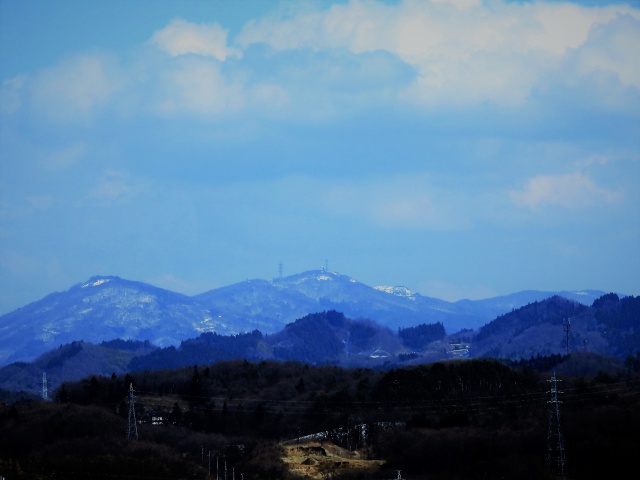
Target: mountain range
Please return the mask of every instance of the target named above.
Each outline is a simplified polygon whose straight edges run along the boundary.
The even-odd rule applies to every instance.
[[[17,361],[31,361],[57,346],[77,341],[99,343],[115,339],[146,341],[157,347],[177,346],[182,341],[206,332],[222,335],[235,335],[256,330],[266,334],[276,333],[292,322],[309,314],[331,310],[339,311],[351,319],[367,319],[394,330],[425,324],[441,323],[449,334],[466,328],[475,330],[499,316],[527,304],[557,295],[587,306],[605,293],[600,291],[558,292],[526,291],[483,300],[450,302],[420,295],[404,287],[368,286],[348,276],[325,270],[315,270],[272,280],[248,280],[192,296],[188,296],[140,282],[123,279],[116,276],[95,276],[62,292],[57,292],[0,317],[0,366]]]
[[[605,294],[588,306],[557,296],[531,303],[496,318],[476,331],[466,330],[447,335],[442,323],[423,324],[394,331],[370,320],[348,318],[342,313],[333,310],[307,315],[287,325],[280,331],[267,335],[258,330],[234,335],[223,335],[210,331],[182,341],[179,346],[156,347],[148,341],[114,340],[94,344],[86,341],[76,341],[63,345],[40,356],[33,362],[16,362],[0,368],[0,390],[38,394],[42,388],[42,374],[46,371],[48,386],[53,390],[63,383],[97,375],[105,376],[182,368],[240,359],[256,363],[267,361],[293,361],[311,365],[329,365],[352,368],[389,369],[459,358],[494,358],[546,368],[555,364],[568,353],[583,354],[579,374],[593,375],[600,371],[620,371],[633,355],[640,357],[640,297],[619,297],[615,294]],[[6,394],[0,391],[1,400]]]

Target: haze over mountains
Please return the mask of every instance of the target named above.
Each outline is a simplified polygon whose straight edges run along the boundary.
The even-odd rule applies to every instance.
[[[159,347],[179,345],[181,341],[206,332],[229,335],[258,330],[265,334],[275,333],[288,324],[308,314],[335,309],[351,319],[368,319],[394,330],[425,324],[442,323],[448,333],[466,329],[476,329],[503,314],[527,304],[557,295],[588,305],[605,293],[600,291],[560,292],[525,291],[484,300],[449,302],[419,295],[403,287],[370,287],[348,276],[324,270],[314,270],[274,280],[248,280],[193,296],[187,296],[140,282],[127,280],[114,276],[97,276],[76,285],[64,292],[53,293],[39,300],[0,317],[0,365],[18,361],[30,361],[59,345],[82,340],[95,343],[116,339],[147,341]]]

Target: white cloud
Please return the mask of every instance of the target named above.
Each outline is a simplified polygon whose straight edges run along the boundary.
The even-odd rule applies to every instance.
[[[616,16],[616,9],[603,9],[587,8],[569,3],[546,3],[540,2],[519,9],[518,27],[525,26],[530,22],[529,27],[524,30],[521,49],[533,49],[545,51],[559,57],[565,54],[568,49],[579,48],[587,40],[590,29],[599,22],[608,22]],[[514,30],[514,39],[520,36],[518,32]]]
[[[509,197],[514,204],[535,209],[545,206],[555,206],[567,208],[584,208],[602,204],[610,204],[616,202],[619,198],[619,193],[599,187],[592,179],[579,172],[562,175],[542,175],[530,178],[522,189],[509,191]]]
[[[186,58],[173,65],[169,71],[165,72],[161,82],[160,95],[157,108],[162,114],[171,114],[182,111],[204,114],[219,114],[223,112],[234,111],[242,107],[244,103],[244,92],[241,84],[228,82],[220,71],[219,65],[206,59]]]
[[[33,76],[17,76],[2,84],[2,111],[10,114],[21,108],[29,97],[38,117],[58,122],[88,123],[99,113],[107,110],[131,117],[148,113],[172,116],[183,113],[219,118],[230,111],[269,116],[327,119],[376,106],[401,104],[426,108],[461,107],[473,105],[521,106],[536,96],[557,94],[567,88],[593,103],[629,111],[629,88],[640,97],[640,62],[635,61],[640,43],[640,10],[627,5],[588,7],[570,3],[457,0],[424,1],[408,0],[396,4],[356,0],[345,3],[291,3],[264,17],[248,21],[232,43],[225,28],[216,23],[200,24],[177,19],[153,34],[147,44],[156,47],[143,50],[128,60],[104,53],[81,53]],[[245,51],[256,44],[267,44],[269,48]],[[606,75],[607,81],[593,81],[596,75]],[[159,56],[156,48],[168,54]]]
[[[608,155],[600,154],[595,154],[595,153],[582,158],[581,158],[574,162],[576,167],[581,168],[589,167],[593,165],[606,165],[612,161],[612,157]]]
[[[223,62],[230,56],[240,54],[239,50],[227,46],[227,38],[228,32],[216,23],[204,24],[191,23],[181,19],[176,19],[163,29],[155,32],[150,41],[151,44],[172,56],[191,54],[214,57]]]
[[[432,0],[434,4],[448,4],[452,5],[461,10],[467,9],[481,5],[481,0]]]
[[[303,9],[279,16],[275,15],[248,23],[236,40],[244,47],[257,43],[264,43],[276,50],[304,49],[345,49],[356,54],[381,50],[392,53],[417,70],[417,80],[405,92],[407,101],[431,105],[454,103],[465,104],[489,101],[507,105],[518,105],[527,99],[540,79],[546,80],[553,74],[559,82],[567,72],[558,70],[565,55],[584,46],[591,32],[625,14],[638,20],[640,12],[630,6],[618,5],[596,8],[564,3],[505,3],[498,1],[485,4],[465,0],[421,1],[408,0],[395,5],[372,2],[351,1],[347,4],[333,5],[324,11]],[[581,66],[580,74],[591,68],[609,68],[626,78],[634,75],[626,53],[620,61],[590,55],[589,67]],[[631,52],[639,29],[631,26],[627,31],[614,33],[611,28],[603,34],[616,53],[623,49]],[[615,40],[616,35],[625,41]]]
[[[96,108],[105,105],[119,89],[123,87],[123,80],[117,72],[116,61],[112,55],[102,54],[79,54],[47,70],[41,72],[33,78],[31,94],[31,99],[36,109],[52,120],[65,122],[88,121]]]
[[[594,25],[587,41],[582,48],[576,51],[570,62],[578,75],[583,76],[595,73],[601,73],[615,76],[622,85],[640,88],[640,40],[640,18],[628,14],[618,16],[609,23]]]

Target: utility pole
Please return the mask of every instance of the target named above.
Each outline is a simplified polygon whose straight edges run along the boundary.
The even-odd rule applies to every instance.
[[[571,318],[567,319],[566,324],[563,320],[563,328],[566,335],[566,354],[569,355],[569,348],[570,328],[570,319]]]
[[[551,472],[562,479],[566,479],[566,464],[563,439],[561,430],[560,419],[560,413],[558,395],[557,382],[561,381],[556,378],[555,368],[551,379],[546,381],[551,382],[551,388],[549,392],[552,396],[549,402],[549,409],[546,463]]]
[[[134,392],[132,383],[131,382],[129,393],[129,410],[128,421],[127,438],[129,439],[133,437],[137,440],[138,439],[137,424],[135,415],[134,396]]]

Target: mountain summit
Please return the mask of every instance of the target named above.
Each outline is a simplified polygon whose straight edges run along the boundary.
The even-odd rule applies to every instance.
[[[214,331],[230,333],[229,329],[214,315],[213,311],[200,305],[190,297],[139,282],[130,281],[114,276],[95,276],[62,292],[53,293],[35,302],[0,317],[0,364],[23,360],[30,360],[42,353],[61,344],[82,340],[96,343],[117,338],[132,340],[148,340],[159,346],[174,345],[197,332]]]
[[[271,280],[249,280],[203,293],[193,298],[209,307],[214,307],[252,322],[252,326],[266,332],[274,332],[283,326],[307,314],[327,310],[338,310],[351,318],[368,318],[393,329],[425,323],[442,322],[450,330],[481,325],[488,320],[486,316],[479,318],[455,307],[453,303],[414,294],[404,287],[371,287],[345,275],[323,269],[308,271],[287,277]]]
[[[114,276],[95,276],[63,292],[53,293],[35,302],[0,317],[0,365],[16,361],[28,361],[62,344],[80,340],[97,343],[114,339],[148,341],[160,347],[174,345],[205,332],[227,335],[258,330],[266,334],[274,333],[305,315],[334,309],[352,319],[369,319],[394,330],[424,324],[442,323],[449,333],[465,328],[476,329],[499,316],[528,303],[545,299],[557,294],[588,305],[605,292],[546,292],[530,291],[478,301],[447,302],[413,293],[406,287],[368,286],[348,276],[322,269],[271,280],[248,280],[192,296],[187,296],[140,282],[127,280]]]

